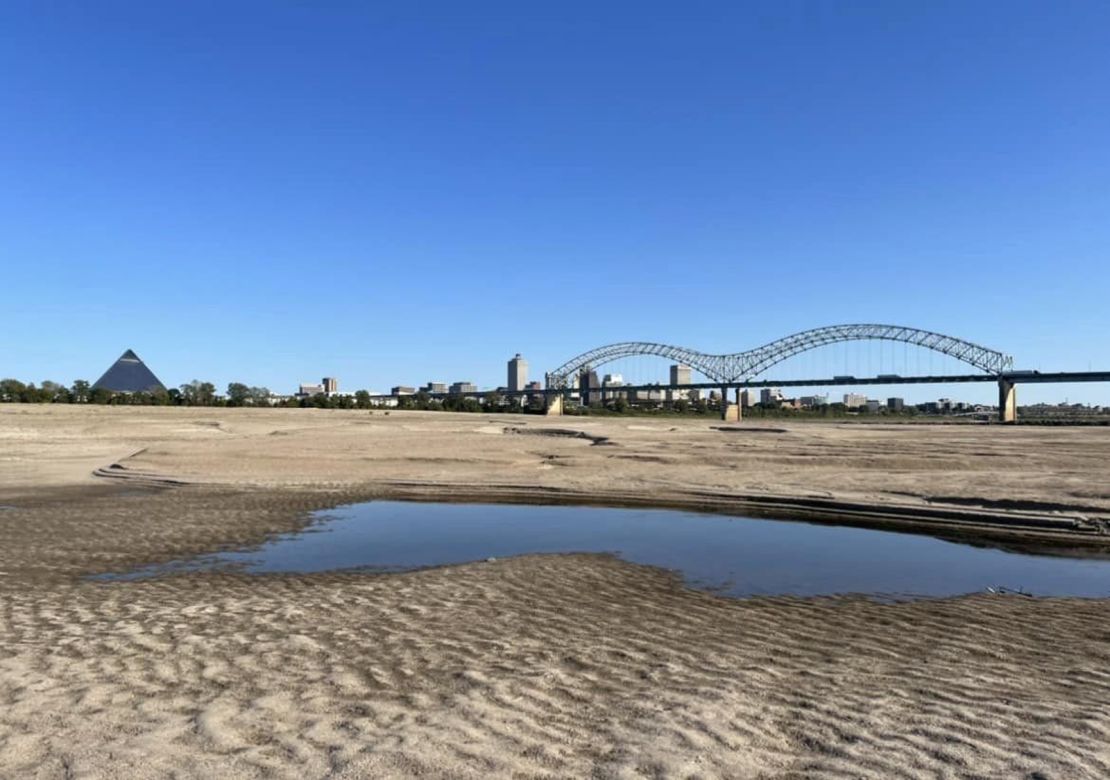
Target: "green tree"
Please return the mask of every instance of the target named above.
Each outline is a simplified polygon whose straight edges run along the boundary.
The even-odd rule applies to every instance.
[[[211,406],[216,404],[216,390],[215,385],[209,382],[204,382],[200,384],[199,395],[201,401],[201,405]]]
[[[185,405],[194,406],[210,406],[215,404],[215,386],[209,382],[204,382],[194,379],[192,382],[181,385],[181,399]]]
[[[231,382],[227,387],[227,398],[228,406],[239,407],[244,406],[250,398],[250,389],[247,385],[237,382]]]
[[[490,391],[485,394],[483,399],[486,411],[492,411],[499,412],[503,410],[505,399],[503,395],[496,391]]]
[[[0,380],[0,401],[11,402],[18,402],[22,400],[22,396],[26,389],[26,385],[18,380],[7,378]]]
[[[88,403],[90,394],[90,384],[85,380],[78,379],[73,382],[70,392],[74,403]]]
[[[66,386],[50,380],[46,380],[40,385],[39,402],[44,403],[69,403],[69,392]]]
[[[26,403],[36,403],[41,401],[41,394],[39,389],[33,382],[25,385],[23,391],[20,396],[20,401]]]
[[[180,393],[179,395],[182,405],[193,406],[197,405],[198,389],[200,384],[197,380],[193,380],[193,382],[180,385]]]
[[[362,390],[358,390],[355,394],[355,402],[358,409],[368,409],[371,405],[371,398],[369,392],[364,389]]]

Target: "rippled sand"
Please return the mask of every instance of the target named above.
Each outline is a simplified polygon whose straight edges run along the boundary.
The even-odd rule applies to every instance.
[[[1095,516],[1108,505],[1105,480],[1110,434],[1095,430],[865,429],[840,426],[778,426],[787,433],[722,433],[703,423],[556,421],[611,441],[505,433],[519,418],[202,410],[29,410],[0,406],[0,506],[0,608],[0,777],[485,777],[1110,777],[1110,602],[991,595],[886,606],[859,599],[725,599],[686,589],[669,573],[598,556],[534,556],[396,575],[235,576],[206,574],[130,583],[90,583],[80,576],[262,539],[300,526],[308,509],[369,498],[395,483],[599,490],[750,492],[792,496],[810,464],[813,486],[848,500],[922,501],[945,496],[990,506],[1007,499]]]

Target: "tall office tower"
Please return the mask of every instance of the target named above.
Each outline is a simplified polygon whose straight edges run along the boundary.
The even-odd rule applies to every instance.
[[[322,380],[323,392],[327,394],[332,394],[338,392],[338,382],[337,378],[331,377],[324,377]]]
[[[528,364],[526,360],[518,353],[508,363],[508,372],[507,387],[509,391],[517,392],[525,389],[527,384]]]
[[[685,385],[691,383],[691,371],[690,367],[678,364],[670,365],[670,385]],[[674,389],[672,388],[667,391],[666,396],[668,400],[673,401],[688,397],[689,390]]]
[[[602,401],[601,385],[596,371],[590,370],[583,370],[579,376],[579,387],[581,395],[581,401],[584,405],[588,405]]]

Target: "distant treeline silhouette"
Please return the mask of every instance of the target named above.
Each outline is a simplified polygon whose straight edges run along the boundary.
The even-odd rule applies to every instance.
[[[309,396],[275,397],[268,388],[234,382],[229,384],[224,394],[218,394],[214,383],[195,380],[175,388],[145,392],[118,392],[92,387],[87,380],[75,380],[70,387],[54,381],[44,381],[39,385],[8,378],[0,380],[0,402],[15,403],[45,403],[156,406],[178,406],[296,408],[368,409],[380,408],[366,389],[351,394],[317,394]],[[508,403],[502,394],[492,392],[483,394],[480,398],[460,396],[437,400],[423,392],[398,398],[397,408],[470,412],[519,411],[521,406]],[[541,401],[532,404],[533,410],[543,410]]]
[[[251,387],[241,383],[229,383],[226,395],[218,395],[214,383],[195,380],[176,388],[160,389],[147,392],[124,393],[93,387],[85,380],[76,380],[69,386],[49,380],[37,385],[9,378],[0,380],[0,402],[123,405],[178,406],[246,406],[250,405],[271,406],[271,392],[265,387]]]

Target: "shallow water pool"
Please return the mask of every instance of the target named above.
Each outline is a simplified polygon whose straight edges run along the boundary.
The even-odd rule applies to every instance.
[[[940,597],[1003,588],[1039,595],[1110,597],[1110,561],[1024,554],[945,541],[922,535],[796,522],[664,510],[555,506],[462,504],[377,501],[316,512],[316,522],[305,531],[283,535],[261,546],[120,573],[98,575],[98,579],[136,579],[183,571],[233,568],[250,573],[307,572],[350,570],[397,571],[533,553],[608,552],[628,561],[676,570],[689,585],[733,596],[791,594],[804,596],[857,593],[886,598]]]

